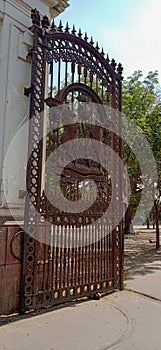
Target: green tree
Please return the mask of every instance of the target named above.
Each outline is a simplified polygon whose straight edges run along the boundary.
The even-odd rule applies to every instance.
[[[133,73],[129,78],[123,82],[123,113],[125,114],[141,128],[143,133],[146,137],[149,142],[155,158],[156,160],[158,171],[158,183],[160,189],[161,187],[161,88],[158,81],[158,71],[153,71],[155,72],[150,71],[147,76],[143,79],[143,73],[139,70]],[[129,147],[125,143],[123,149],[123,153],[124,161],[127,163],[128,173],[131,180],[131,185],[132,193],[130,202],[131,212],[132,217],[136,209],[140,200],[141,190],[141,173],[139,165],[133,153]]]

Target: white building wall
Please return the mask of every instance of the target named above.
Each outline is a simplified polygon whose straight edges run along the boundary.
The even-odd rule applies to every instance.
[[[24,199],[19,199],[19,190],[25,189],[25,163],[20,161],[20,153],[27,153],[27,133],[18,145],[14,144],[10,149],[11,156],[15,157],[14,162],[15,165],[13,169],[13,163],[6,165],[5,161],[8,148],[13,139],[20,128],[28,117],[29,109],[29,98],[24,95],[24,86],[29,87],[31,79],[31,63],[26,59],[28,51],[32,46],[32,34],[29,29],[31,22],[30,14],[32,8],[37,8],[41,15],[46,15],[53,18],[65,9],[68,5],[68,0],[16,0],[0,0],[0,218],[5,215],[10,215],[10,209],[14,210],[15,214],[19,214],[24,203]]]

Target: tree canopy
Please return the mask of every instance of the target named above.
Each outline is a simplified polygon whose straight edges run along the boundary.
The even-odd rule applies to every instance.
[[[150,71],[144,79],[142,71],[138,70],[133,73],[132,76],[128,77],[123,83],[123,113],[127,116],[139,126],[147,139],[149,143],[154,156],[156,161],[158,173],[158,186],[161,190],[161,87],[158,80],[158,71],[153,71],[155,72]],[[141,173],[140,168],[138,162],[131,149],[130,150],[125,143],[123,149],[123,154],[124,160],[127,164],[128,172],[131,182],[132,193],[131,200],[131,205],[134,211],[137,206],[140,199],[139,183],[141,189]]]

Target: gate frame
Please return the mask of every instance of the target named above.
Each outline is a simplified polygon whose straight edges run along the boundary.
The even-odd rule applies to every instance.
[[[35,149],[37,156],[36,155],[37,167],[33,166],[34,159],[33,154],[33,150],[35,146],[34,136],[36,133],[34,130],[34,123],[37,119],[39,130],[39,138],[43,137],[43,121],[40,115],[44,111],[45,93],[45,86],[47,54],[50,50],[49,44],[51,39],[60,42],[71,43],[72,49],[77,46],[82,59],[89,59],[89,53],[91,53],[91,60],[95,70],[97,69],[102,79],[111,77],[111,107],[121,112],[122,106],[122,68],[121,64],[117,65],[113,58],[110,64],[109,58],[105,59],[103,49],[101,53],[99,51],[98,42],[94,48],[93,38],[89,43],[86,32],[83,39],[80,29],[77,36],[74,25],[70,34],[68,22],[64,31],[61,21],[58,28],[52,23],[50,28],[48,19],[45,15],[42,21],[37,21],[36,12],[32,11],[32,15],[33,25],[30,29],[34,32],[33,37],[33,46],[29,54],[32,60],[31,86],[24,91],[25,95],[30,97],[30,121],[33,120],[29,127],[29,139],[28,148],[29,160],[27,168],[27,189],[28,193],[25,199],[24,238],[23,247],[23,257],[20,296],[20,312],[22,313],[28,310],[35,309],[40,307],[53,305],[53,301],[46,300],[37,305],[35,301],[35,293],[34,276],[35,272],[34,267],[35,266],[36,242],[34,238],[41,229],[39,219],[37,213],[40,213],[42,196],[41,186],[42,176],[43,146],[40,141]],[[114,230],[113,235],[113,253],[116,254],[116,244],[118,252],[117,254],[118,272],[119,276],[113,286],[108,285],[104,290],[99,290],[102,292],[107,292],[118,289],[123,290],[123,261],[124,257],[123,220],[118,226],[118,231]],[[60,94],[60,101],[52,97],[47,98],[46,102],[49,106],[56,105],[61,102],[61,98],[63,99],[67,89],[69,89],[69,84],[65,90],[60,92],[60,85],[58,91]],[[117,140],[113,134],[112,147],[117,152],[122,159],[122,142],[121,137]],[[32,182],[33,178],[35,183],[34,187],[37,193],[32,193]],[[76,295],[67,297],[64,301],[76,298]],[[89,295],[89,291],[81,293],[81,297]],[[32,211],[32,204],[37,209],[36,213]],[[119,130],[121,135],[121,120],[119,120]],[[32,169],[36,169],[36,175],[32,175]],[[83,47],[83,53],[80,51]],[[58,302],[62,302],[62,298]],[[67,48],[70,50],[70,46]]]

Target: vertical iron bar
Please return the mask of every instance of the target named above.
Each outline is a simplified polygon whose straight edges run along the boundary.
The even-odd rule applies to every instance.
[[[89,232],[89,236],[88,251],[88,256],[87,265],[88,263],[87,268],[88,283],[91,283],[91,238],[92,234],[91,230],[92,232],[91,227],[94,225],[90,226]],[[88,241],[88,238],[87,239]]]
[[[78,258],[77,262],[78,266],[78,285],[80,285],[81,281],[81,243],[82,229],[83,225],[81,224],[79,229],[79,233],[78,246]]]
[[[65,86],[67,86],[68,82],[68,62],[66,59],[65,64]]]
[[[87,226],[82,225],[82,239],[81,250],[82,250],[81,254],[81,258],[82,262],[81,269],[82,276],[81,281],[82,285],[84,285],[84,276],[85,278],[84,273],[84,258],[85,260],[84,251],[84,232],[87,228]]]
[[[102,78],[101,92],[101,95],[102,103],[104,103],[104,83]]]
[[[39,260],[40,266],[42,266],[42,274],[41,287],[41,291],[44,292],[45,288],[45,276],[46,260],[46,245],[42,243],[36,242],[36,245],[39,244],[40,248],[35,250],[40,253],[41,251],[41,258],[39,255],[40,262]],[[43,228],[41,228],[42,232],[42,236],[44,240],[44,232]],[[35,264],[37,268],[38,263],[37,265],[37,261],[38,262],[36,258],[36,264]],[[36,282],[35,285],[37,284]],[[35,272],[37,272],[36,270]]]
[[[87,231],[87,227],[86,230],[85,235],[86,239],[85,240],[85,283],[89,283],[90,282],[88,278],[88,272],[89,256],[89,247],[88,240],[90,236],[90,223],[88,226],[88,233]]]
[[[74,246],[73,248],[74,244],[74,225],[73,224],[71,230],[72,232],[71,248],[71,283],[70,281],[71,285],[72,286],[73,286],[74,278]]]
[[[50,87],[50,97],[52,97],[53,93],[53,59],[50,64],[50,80],[51,78]]]
[[[116,183],[116,179],[115,174],[116,168],[115,170],[116,165],[115,156],[113,152],[111,161],[112,165],[112,175],[113,181],[112,181],[114,185],[112,190],[113,190],[114,205],[113,206],[113,221],[112,240],[112,277],[114,278],[114,282],[115,284],[116,273],[115,275],[116,269],[116,210],[115,206],[116,200],[116,187],[115,189]],[[112,122],[113,120],[113,116],[115,119],[116,103],[116,82],[114,77],[113,76],[112,85],[112,96],[111,100],[112,114]],[[115,153],[116,147],[116,136],[112,131],[111,144],[112,149]]]
[[[84,68],[84,84],[87,84],[87,68]]]
[[[72,84],[74,84],[74,80],[75,70],[75,63],[73,62],[72,61],[71,66],[72,80]],[[72,90],[72,98],[71,101],[73,105],[74,99],[74,94]]]
[[[70,283],[70,248],[71,250],[70,245],[70,237],[69,232],[71,229],[71,225],[69,225],[68,228],[68,259],[67,274],[67,287],[69,287]]]
[[[94,234],[93,249],[93,253],[94,267],[93,265],[94,271],[93,275],[94,277],[94,281],[98,280],[97,279],[97,231],[95,226],[94,228]]]
[[[59,48],[59,53],[58,68],[58,92],[60,92],[61,86],[60,87],[61,83],[61,79],[60,81],[61,77],[61,59],[60,54],[60,50]]]
[[[64,262],[63,267],[63,288],[67,287],[66,286],[66,275],[67,259],[67,237],[66,239],[67,235],[66,233],[67,227],[67,225],[65,225],[64,228],[64,247],[63,258]]]
[[[59,276],[59,225],[57,225],[56,234],[57,234],[56,245],[56,250],[55,254],[56,252],[55,261],[55,289],[57,289],[59,284],[59,278],[58,280]]]
[[[119,273],[119,286],[120,290],[123,290],[124,288],[124,235],[123,222],[123,218],[119,226]],[[119,155],[122,160],[123,155],[122,152],[122,80],[118,79],[120,80],[117,80],[118,98],[118,108],[119,112],[118,114],[119,122],[118,120],[119,126],[118,124],[119,130]],[[119,172],[120,176],[119,183],[120,188],[119,189],[119,200],[120,200],[122,204],[120,207],[119,205],[119,210],[121,211],[120,216],[122,219],[123,215],[123,211],[122,194],[122,181],[123,181],[122,177],[123,171],[122,166],[120,161],[119,166]]]
[[[51,257],[52,261],[51,259],[51,290],[55,289],[55,282],[54,277],[55,279],[54,271],[55,273],[54,269],[55,263],[55,231],[54,227],[55,227],[52,223],[51,228],[51,234],[52,240],[51,253],[52,251]]]
[[[90,86],[91,90],[93,86],[93,74],[94,73],[90,72]]]
[[[59,255],[60,255],[59,258],[59,289],[63,288],[62,287],[62,273],[63,265],[62,267],[63,259],[63,226],[61,225],[59,226],[60,232],[60,240]]]
[[[81,68],[82,68],[80,64],[78,64],[78,83],[80,83],[81,79]]]

